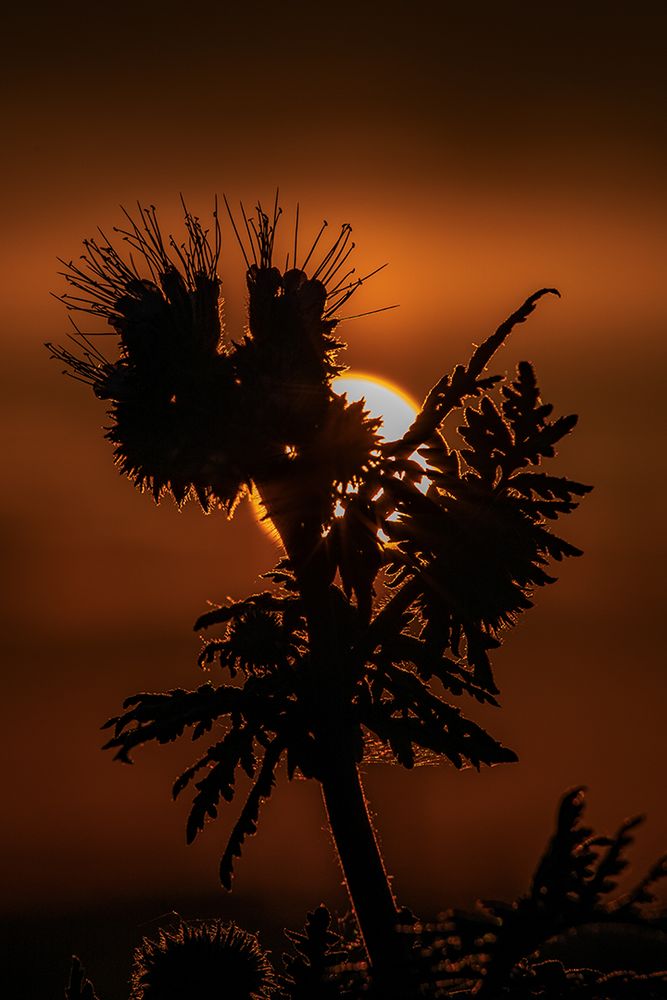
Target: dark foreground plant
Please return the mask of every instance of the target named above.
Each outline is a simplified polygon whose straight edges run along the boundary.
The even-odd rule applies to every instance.
[[[354,1000],[368,989],[367,970],[358,938],[350,935],[344,936],[335,929],[330,913],[324,905],[320,905],[317,909],[308,914],[306,923],[302,932],[286,931],[285,934],[292,946],[292,951],[282,957],[285,970],[282,982],[285,997],[292,1000]]]
[[[631,942],[635,931],[637,941],[652,944],[656,958],[662,952],[662,969],[667,965],[667,923],[656,911],[655,883],[667,876],[667,856],[659,859],[639,882],[623,894],[616,894],[619,877],[629,865],[625,855],[642,817],[625,820],[613,836],[597,835],[581,822],[585,802],[583,788],[575,788],[563,797],[554,833],[535,870],[528,893],[511,903],[481,901],[473,913],[451,911],[431,927],[405,927],[405,933],[419,941],[422,966],[418,979],[431,983],[432,996],[458,995],[456,989],[467,990],[481,1000],[499,997],[616,996],[667,996],[667,971],[650,977],[632,972],[607,974],[592,970],[567,970],[561,961],[544,961],[549,954],[567,954],[569,933],[583,928],[588,930],[587,950],[595,962],[614,939],[613,931],[620,929]],[[634,982],[635,993],[625,987]]]
[[[214,740],[174,785],[175,796],[192,784],[195,793],[187,828],[189,842],[234,794],[237,771],[243,770],[254,783],[222,857],[220,877],[227,888],[245,838],[256,831],[261,802],[271,794],[279,764],[320,782],[332,833],[378,987],[384,996],[408,996],[398,913],[369,816],[357,766],[383,748],[407,768],[423,756],[476,767],[513,761],[517,757],[451,702],[460,695],[495,706],[497,691],[489,655],[530,602],[533,589],[553,581],[546,565],[580,551],[553,533],[550,523],[574,509],[589,487],[539,468],[577,421],[574,416],[552,418],[552,407],[541,400],[532,366],[523,361],[511,378],[487,373],[487,365],[517,324],[524,322],[542,297],[556,289],[539,289],[473,352],[471,359],[435,383],[408,433],[399,442],[381,442],[378,421],[331,389],[342,343],[333,337],[339,310],[362,282],[348,267],[350,228],[346,224],[331,245],[321,250],[324,227],[299,264],[297,234],[284,272],[273,265],[278,210],[269,218],[259,206],[255,219],[244,216],[249,328],[237,341],[225,336],[220,318],[219,229],[216,216],[212,243],[198,220],[186,211],[186,241],[164,240],[152,207],[119,232],[129,251],[123,255],[107,239],[87,241],[81,262],[66,264],[67,306],[103,318],[119,336],[119,358],[103,357],[89,335],[76,331],[77,352],[49,345],[55,357],[109,405],[110,438],[120,470],[157,499],[170,492],[179,504],[196,497],[206,512],[218,506],[231,515],[239,498],[254,487],[282,542],[285,554],[269,577],[273,588],[205,613],[194,627],[223,629],[201,652],[202,667],[218,663],[232,681],[128,698],[107,744],[121,761],[147,741],[170,742],[189,729],[195,741],[213,730]],[[444,436],[443,422],[454,413],[460,420],[458,444]]]
[[[193,923],[181,922],[175,931],[160,930],[157,940],[145,939],[135,951],[131,981],[130,1000],[235,1000],[268,1000],[275,995],[278,985],[273,968],[266,953],[262,950],[256,937],[235,925],[216,920]]]
[[[475,998],[479,1000],[559,1000],[571,997],[589,1000],[667,998],[667,918],[656,907],[656,883],[667,876],[667,856],[659,859],[639,882],[618,894],[618,880],[629,864],[626,855],[642,817],[625,820],[613,836],[600,836],[582,823],[585,790],[577,788],[564,795],[558,814],[556,829],[536,867],[528,892],[513,902],[481,901],[473,912],[448,911],[431,923],[423,923],[408,913],[401,930],[409,944],[412,995],[433,998]],[[301,949],[315,955],[315,960],[299,961],[287,956],[289,969],[295,964],[308,987],[302,992],[287,982],[288,1000],[341,996],[359,1000],[366,994],[365,973],[357,961],[355,939],[330,933],[328,912],[322,907],[310,915],[304,933],[296,936]]]
[[[627,819],[613,836],[599,836],[582,824],[584,789],[575,788],[562,799],[555,830],[535,870],[528,892],[511,903],[480,901],[472,912],[450,910],[431,923],[422,922],[407,911],[402,912],[400,931],[405,940],[402,997],[472,1000],[665,1000],[667,996],[667,916],[656,908],[656,883],[667,876],[667,856],[658,860],[640,881],[619,895],[618,881],[628,864],[626,854],[641,818]],[[245,1000],[268,997],[280,1000],[360,1000],[370,996],[371,984],[359,937],[348,923],[335,922],[322,904],[309,914],[302,932],[285,931],[292,950],[283,955],[283,975],[276,975],[254,936],[218,921],[180,922],[175,930],[160,932],[157,942],[146,939],[135,952],[130,1000],[170,1000],[174,998]],[[96,1000],[78,959],[74,959],[66,1000]]]
[[[92,983],[87,977],[80,960],[77,956],[73,956],[71,964],[69,984],[65,991],[65,1000],[98,1000]]]

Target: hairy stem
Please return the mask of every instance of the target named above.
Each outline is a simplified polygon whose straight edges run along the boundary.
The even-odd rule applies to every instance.
[[[377,984],[392,985],[400,971],[396,925],[398,921],[397,909],[371,820],[357,765],[352,758],[344,759],[339,753],[323,771],[321,785],[332,837],[337,851],[349,895],[352,902]]]
[[[397,929],[398,913],[369,812],[355,757],[354,725],[350,724],[351,664],[346,660],[334,607],[319,518],[311,512],[299,518],[280,514],[279,499],[272,496],[271,484],[257,484],[260,496],[282,540],[298,581],[308,625],[312,678],[312,697],[316,710],[320,781],[331,833],[380,996],[389,1000],[408,1000],[404,968],[400,960],[401,946]]]

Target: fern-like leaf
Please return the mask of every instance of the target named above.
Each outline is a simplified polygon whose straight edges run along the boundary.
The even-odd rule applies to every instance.
[[[219,873],[221,882],[224,888],[231,891],[234,863],[234,859],[241,856],[243,844],[246,838],[255,834],[262,800],[269,798],[275,785],[275,771],[284,748],[281,740],[274,740],[266,749],[257,778],[247,799],[239,818],[234,826],[221,859]]]
[[[162,744],[172,742],[181,736],[186,728],[193,727],[193,740],[207,732],[221,715],[234,712],[238,708],[241,693],[238,689],[227,686],[216,687],[206,683],[193,692],[178,689],[162,694],[152,694],[142,693],[127,699],[123,704],[127,711],[119,716],[110,718],[102,728],[114,727],[114,736],[104,745],[104,749],[116,749],[115,759],[132,764],[130,753],[137,747],[152,741]]]

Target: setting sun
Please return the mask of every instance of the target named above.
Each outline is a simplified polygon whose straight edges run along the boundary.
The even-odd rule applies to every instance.
[[[338,395],[345,395],[349,404],[365,400],[365,409],[374,417],[383,419],[380,434],[383,439],[391,441],[402,437],[411,425],[419,409],[418,404],[407,394],[393,383],[368,374],[351,371],[333,380],[332,389]],[[259,498],[257,491],[254,486],[250,495],[253,512],[259,524],[274,541],[278,542],[278,536]],[[342,513],[342,505],[338,504],[336,511],[337,516]]]
[[[390,382],[377,377],[352,371],[333,380],[332,389],[339,395],[345,394],[349,402],[356,402],[365,398],[366,407],[373,417],[381,417],[383,422],[381,432],[384,439],[393,440],[402,436],[412,423],[420,407],[405,392]]]

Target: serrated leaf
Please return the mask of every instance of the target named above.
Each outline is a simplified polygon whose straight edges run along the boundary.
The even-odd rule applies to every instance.
[[[234,859],[241,856],[244,840],[256,832],[262,799],[270,798],[275,782],[275,771],[283,750],[283,743],[277,739],[267,747],[260,767],[258,776],[248,797],[240,816],[231,833],[220,863],[220,880],[224,888],[231,891],[234,863]]]

